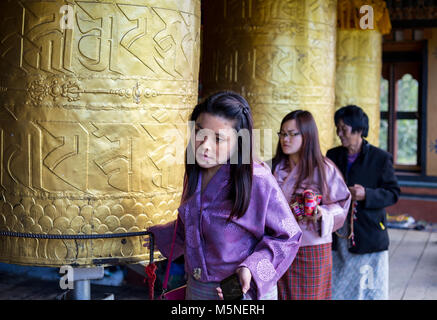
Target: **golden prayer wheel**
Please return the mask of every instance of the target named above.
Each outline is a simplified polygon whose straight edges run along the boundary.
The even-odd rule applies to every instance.
[[[260,140],[260,156],[265,160],[270,159],[274,153],[278,140],[276,133],[279,129],[282,118],[288,113],[297,109],[304,109],[312,112],[318,126],[323,153],[332,146],[333,140],[334,89],[335,75],[336,22],[337,0],[304,0],[284,1],[278,0],[254,1],[250,0],[232,1],[210,1],[203,9],[204,24],[201,71],[202,95],[206,96],[214,91],[230,89],[243,95],[248,101],[252,109],[255,129],[261,129]]]
[[[337,34],[338,43],[337,50],[336,98],[336,110],[348,104],[354,104],[359,106],[365,111],[369,118],[369,130],[367,139],[371,144],[379,146],[380,96],[380,85],[382,62],[382,36],[378,31],[344,30],[339,30]]]
[[[197,100],[200,41],[200,0],[132,0],[103,2],[97,1],[51,1],[1,1],[0,56],[0,231],[0,261],[25,265],[54,266],[70,265],[87,266],[140,262],[149,259],[149,252],[143,245],[144,236],[132,236],[150,226],[175,219],[181,196],[188,117]],[[106,235],[87,240],[86,235]],[[72,239],[66,239],[64,235],[73,235]],[[114,238],[114,234],[127,236]]]
[[[336,110],[343,106],[350,104],[358,105],[365,111],[369,118],[369,132],[367,140],[372,144],[378,146],[379,142],[380,112],[380,84],[382,65],[382,35],[390,32],[391,26],[388,12],[385,1],[379,0],[366,1],[362,0],[339,0],[338,7],[337,55],[335,101]],[[366,16],[371,12],[363,9],[360,14],[360,8],[366,8],[362,6],[368,6],[372,8],[373,19],[369,22]],[[373,25],[367,29],[367,24],[373,21]],[[335,144],[340,144],[338,138]]]

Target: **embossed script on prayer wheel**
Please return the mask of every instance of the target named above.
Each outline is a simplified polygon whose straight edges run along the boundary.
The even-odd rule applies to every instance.
[[[265,160],[271,158],[271,153],[275,151],[278,139],[276,133],[279,129],[282,118],[288,113],[297,109],[309,110],[314,115],[319,129],[323,152],[332,146],[333,134],[335,55],[336,19],[337,1],[333,0],[278,0],[261,1],[249,0],[233,1],[219,0],[212,1],[202,9],[206,23],[204,27],[201,80],[204,90],[203,95],[223,89],[230,89],[242,94],[249,102],[253,112],[255,129],[260,129],[261,157]],[[265,135],[271,133],[272,139]]]
[[[375,30],[338,30],[336,89],[336,109],[349,104],[354,104],[360,106],[369,117],[369,130],[367,140],[372,144],[378,146],[379,142],[380,102],[380,83],[382,63],[382,34]]]
[[[337,56],[335,93],[336,97],[335,106],[336,110],[343,106],[350,104],[358,105],[365,111],[369,118],[369,130],[367,139],[371,144],[379,146],[380,109],[380,84],[382,64],[382,35],[390,33],[391,27],[389,13],[384,0],[338,0],[338,7]],[[373,11],[361,13],[360,9],[364,6],[370,7]],[[370,26],[367,18],[368,14],[373,14]],[[336,144],[340,144],[338,138]]]
[[[111,238],[111,234],[136,233],[151,225],[175,220],[182,190],[183,166],[188,116],[197,101],[200,35],[200,0],[173,0],[159,1],[131,0],[113,1],[69,1],[66,7],[64,1],[1,1],[0,56],[0,219],[0,262],[48,266],[74,265],[86,266],[136,262],[149,259],[149,252],[143,245],[143,236]],[[47,235],[107,235],[108,238],[86,239],[47,239]]]

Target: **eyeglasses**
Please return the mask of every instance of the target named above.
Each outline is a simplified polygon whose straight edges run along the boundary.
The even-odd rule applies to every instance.
[[[282,132],[277,132],[278,136],[280,139],[284,139],[289,136],[290,138],[291,136],[291,138],[299,135],[302,133],[296,132],[290,132],[286,133]]]

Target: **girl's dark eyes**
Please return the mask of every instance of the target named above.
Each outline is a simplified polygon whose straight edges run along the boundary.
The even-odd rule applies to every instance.
[[[216,137],[216,142],[219,143],[225,141],[225,139],[218,137]],[[197,135],[197,134],[200,130],[199,128],[195,128],[195,135]]]

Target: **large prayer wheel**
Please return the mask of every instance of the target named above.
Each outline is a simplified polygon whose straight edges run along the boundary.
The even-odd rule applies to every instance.
[[[335,104],[336,110],[343,106],[350,104],[358,105],[365,111],[369,118],[369,131],[367,140],[372,144],[378,146],[379,142],[380,112],[380,86],[382,66],[382,35],[390,32],[391,26],[387,8],[384,0],[339,0],[338,5],[337,57],[336,76],[336,86],[335,90],[336,98]],[[365,10],[364,6],[370,6],[373,11]],[[369,14],[374,16],[368,19]],[[339,138],[336,143],[339,144]]]
[[[214,91],[230,89],[241,94],[248,100],[253,112],[255,129],[263,129],[260,134],[261,146],[261,156],[264,160],[271,159],[278,141],[277,132],[283,117],[292,110],[303,109],[311,111],[315,118],[319,129],[321,143],[323,152],[332,146],[333,140],[334,89],[335,75],[336,20],[337,0],[268,0],[262,1],[248,0],[234,1],[218,0],[209,2],[203,7],[204,27],[201,72],[202,96],[206,96]]]
[[[372,30],[365,31],[357,30],[338,30],[337,63],[336,88],[336,109],[349,104],[354,104],[359,106],[365,111],[369,118],[369,130],[367,140],[372,144],[378,146],[379,142],[380,99],[380,83],[382,67],[382,36],[378,31]]]
[[[143,245],[143,236],[128,236],[142,231],[148,226],[175,219],[182,191],[183,167],[188,115],[197,102],[200,38],[200,0],[183,0],[67,1],[17,1],[1,1],[0,56],[0,229],[0,261],[25,265],[58,266],[67,264],[79,266],[103,265],[144,261],[149,258],[148,250]],[[107,238],[85,239],[65,239],[64,235],[106,235]],[[126,234],[125,237],[111,238],[112,234]]]

